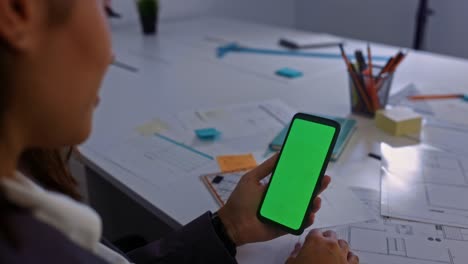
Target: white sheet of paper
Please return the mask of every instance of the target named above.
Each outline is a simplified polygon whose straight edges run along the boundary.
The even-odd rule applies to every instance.
[[[340,239],[345,239],[349,244],[354,254],[358,255],[360,259],[360,263],[367,264],[372,264],[376,263],[383,264],[463,264],[468,260],[468,229],[447,226],[435,224],[431,224],[384,218],[380,218],[377,220],[361,223],[342,226],[333,229],[338,233]],[[380,212],[380,195],[378,191],[358,188],[353,188],[353,190],[360,198],[363,203],[366,203],[371,211]]]
[[[464,155],[468,155],[468,130],[461,129],[457,129],[457,127],[449,127],[430,125],[425,125],[422,134],[422,142],[452,153]]]
[[[422,94],[420,92],[414,84],[409,84],[403,88],[399,91],[391,96],[388,101],[388,104],[394,106],[402,106],[410,108],[419,113],[424,115],[431,116],[435,113],[434,112],[430,105],[425,101],[413,101],[408,99],[409,96],[413,96]]]
[[[344,185],[336,183],[333,183],[320,195],[322,202],[321,208],[316,217],[313,228],[321,228],[341,225],[366,221],[376,218],[371,212],[369,212],[367,207],[363,205],[350,188]],[[225,173],[221,175],[225,176],[223,181],[216,186],[218,194],[225,203],[245,172],[235,173]],[[268,180],[263,183],[267,184]]]
[[[403,106],[408,107],[428,118],[438,121],[451,123],[455,125],[468,127],[468,120],[465,115],[468,113],[468,103],[460,99],[434,100],[421,100],[415,101],[407,99],[409,96],[420,95],[421,93],[414,84],[409,84],[398,92],[391,96],[388,103],[389,105],[398,106]],[[430,94],[446,94],[448,91],[442,90],[432,90]]]
[[[375,220],[374,216],[367,206],[362,203],[350,187],[339,184],[333,184],[321,195],[322,201],[322,206],[312,227],[305,231],[302,236],[306,235],[311,228],[322,228],[367,221]],[[295,244],[300,241],[300,237],[287,235],[282,238],[267,242],[249,245],[239,248],[237,259],[242,264],[247,263],[251,264],[262,263],[285,263],[285,261],[293,249]],[[223,188],[227,187],[224,184]]]
[[[355,195],[350,188],[344,185],[334,183],[322,194],[322,204],[321,209],[316,216],[313,228],[320,228],[336,226],[345,224],[361,222],[373,219],[375,218],[368,209]]]
[[[435,114],[434,117],[439,120],[443,120],[449,122],[460,125],[468,126],[468,118],[466,117],[468,113],[468,103],[460,99],[450,99],[448,100],[436,100],[429,103]]]
[[[107,150],[106,157],[116,164],[137,176],[145,179],[159,189],[174,188],[178,185],[186,182],[187,177],[197,178],[208,169],[212,170],[215,163],[211,157],[205,154],[174,142],[167,138],[158,136],[147,137],[141,136],[135,136],[122,143]],[[159,180],[164,177],[164,181]]]
[[[328,43],[338,43],[343,42],[343,39],[327,34],[323,34],[303,35],[304,34],[298,35],[291,34],[286,36],[285,35],[284,39],[291,41],[295,43],[300,46],[309,45],[314,45]],[[335,46],[338,48],[338,45]]]
[[[468,228],[468,157],[435,150],[422,149],[418,147],[409,147],[394,149],[387,145],[382,144],[381,150],[383,158],[381,188],[382,193],[381,202],[381,215],[402,219],[452,226]]]
[[[296,111],[291,108],[279,100],[268,100],[227,106],[209,109],[185,111],[176,115],[175,120],[179,121],[174,126],[178,128],[178,138],[187,145],[214,156],[225,154],[246,153],[260,151],[264,152],[277,134],[289,123]],[[200,140],[194,134],[194,129],[215,128],[222,133],[217,139],[212,141]]]

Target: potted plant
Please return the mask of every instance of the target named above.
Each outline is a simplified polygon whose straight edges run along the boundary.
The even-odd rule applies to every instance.
[[[157,0],[137,0],[137,6],[143,33],[146,35],[149,35],[156,34],[157,30],[158,17],[159,11],[159,1]]]

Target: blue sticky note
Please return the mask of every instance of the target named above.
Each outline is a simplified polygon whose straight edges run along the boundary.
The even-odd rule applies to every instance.
[[[214,139],[220,135],[222,133],[217,130],[218,129],[212,128],[206,128],[202,129],[199,129],[195,130],[195,132],[196,136],[200,139],[206,140],[210,139]]]
[[[277,71],[276,70],[276,75],[277,75],[288,78],[298,78],[303,76],[303,73],[297,70],[289,68],[283,68]]]
[[[468,102],[468,94],[466,95],[464,95],[463,98],[464,101]]]

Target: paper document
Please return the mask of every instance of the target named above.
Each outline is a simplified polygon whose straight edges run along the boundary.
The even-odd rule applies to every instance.
[[[439,121],[451,123],[455,125],[468,127],[468,120],[466,116],[468,112],[468,103],[460,99],[432,100],[409,100],[407,96],[421,95],[421,93],[414,84],[410,84],[390,97],[388,104],[394,106],[405,106],[411,108],[415,111],[427,117],[436,121]],[[448,92],[442,89],[439,91],[432,91],[431,94],[445,94]]]
[[[468,228],[468,157],[435,150],[428,150],[417,147],[409,147],[394,149],[383,143],[381,149],[382,154],[381,207],[381,215],[397,218],[444,225]]]
[[[368,221],[376,222],[371,210],[364,204],[368,201],[360,201],[354,190],[342,185],[335,184],[331,186],[321,195],[322,201],[322,207],[317,215],[315,223],[309,230],[313,228],[323,228],[329,226],[341,225],[346,222],[349,223]],[[259,263],[280,264],[284,264],[287,259],[294,248],[295,244],[305,237],[309,232],[307,229],[301,237],[291,235],[287,235],[278,239],[267,242],[253,244],[238,248],[237,262],[244,264],[255,264]],[[374,202],[379,207],[379,200]],[[375,262],[371,264],[380,263],[381,262]],[[379,198],[377,193],[377,199]]]
[[[365,205],[362,204],[349,187],[336,183],[332,183],[321,197],[322,199],[322,206],[316,217],[313,228],[321,228],[342,225],[345,223],[355,223],[374,219],[374,217]]]
[[[408,85],[396,93],[391,96],[388,101],[388,105],[397,106],[404,106],[413,109],[414,111],[427,116],[427,115],[431,116],[434,115],[433,109],[431,107],[428,102],[423,100],[419,101],[413,101],[408,99],[409,96],[413,96],[421,94],[414,84],[408,84]]]
[[[322,204],[321,208],[315,219],[314,228],[319,228],[328,227],[346,224],[366,221],[374,218],[374,217],[355,195],[349,187],[337,183],[333,183],[328,187],[326,191],[321,194]],[[246,172],[235,172],[233,173],[226,173],[206,175],[203,179],[210,192],[213,192],[214,198],[221,204],[225,203],[241,178]],[[214,179],[218,176],[222,176],[223,178],[220,182]]]
[[[440,125],[436,124],[426,123],[422,132],[421,141],[426,144],[431,145],[435,147],[455,154],[466,155],[468,156],[468,129],[463,129],[451,126]]]
[[[213,157],[183,145],[167,137],[155,135],[151,137],[136,136],[125,141],[107,150],[106,157],[119,166],[155,185],[155,187],[166,188],[171,187],[175,188],[179,184],[183,184],[187,177],[196,177],[201,174],[206,172],[203,168],[208,168],[212,169],[215,163]],[[164,187],[159,185],[164,183]]]
[[[187,145],[200,150],[213,156],[228,154],[249,153],[259,151],[265,151],[273,138],[283,129],[284,125],[289,123],[293,116],[297,112],[278,100],[271,100],[269,101],[257,102],[233,105],[211,109],[187,111],[177,114],[174,126],[179,133],[179,138]],[[203,129],[208,127],[214,128],[222,133],[216,140],[210,141],[201,140],[195,136],[194,131],[198,129]]]
[[[447,226],[435,224],[429,224],[384,218],[380,218],[376,220],[362,223],[342,226],[333,229],[338,233],[339,238],[347,240],[354,254],[359,256],[361,264],[449,264],[465,264],[468,259],[468,229]],[[353,190],[360,197],[362,202],[367,204],[371,211],[380,212],[380,195],[378,191],[358,188],[353,188]],[[301,240],[303,241],[305,234]]]
[[[166,136],[179,142],[187,146],[200,151],[214,157],[222,155],[226,155],[252,153],[264,153],[272,139],[282,130],[285,125],[289,124],[296,111],[281,101],[276,100],[270,100],[231,105],[200,110],[192,110],[174,114],[167,114],[155,117],[147,123],[135,127],[135,131],[140,135],[148,137],[152,137],[157,134]],[[206,131],[216,131],[216,135],[209,137],[199,131],[206,133]]]
[[[336,37],[332,35],[326,34],[312,34],[308,35],[300,34],[289,34],[284,37],[284,39],[288,40],[295,43],[299,46],[307,46],[314,45],[327,44],[336,43],[335,46],[337,50],[338,48],[338,44],[344,42],[343,38]]]

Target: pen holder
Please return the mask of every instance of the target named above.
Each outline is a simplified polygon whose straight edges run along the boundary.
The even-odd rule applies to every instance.
[[[394,73],[383,73],[380,77],[374,76],[374,84],[375,88],[372,88],[370,76],[367,74],[358,74],[354,72],[352,73],[348,72],[349,78],[350,91],[351,109],[353,113],[373,118],[377,110],[385,108],[387,103],[392,83]]]

